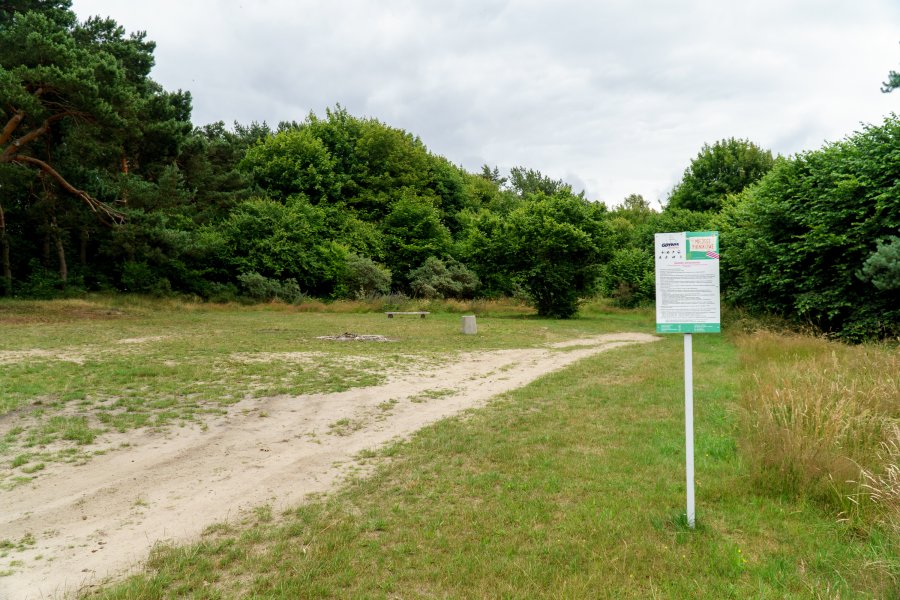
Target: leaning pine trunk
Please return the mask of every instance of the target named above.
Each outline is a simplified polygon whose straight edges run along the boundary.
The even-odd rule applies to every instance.
[[[3,292],[7,295],[11,293],[12,280],[12,276],[10,258],[10,246],[5,224],[5,218],[2,206],[0,204],[0,259],[2,259],[3,278],[5,282]]]
[[[86,226],[81,229],[80,245],[80,249],[79,253],[80,263],[82,267],[87,267],[87,252],[88,244],[90,237],[88,228]]]
[[[52,220],[52,227],[53,237],[57,253],[59,265],[59,276],[64,288],[67,282],[68,271],[67,266],[64,246],[59,231],[55,217]]]
[[[8,237],[5,230],[0,235],[0,254],[2,254],[2,259],[3,277],[5,282],[4,291],[5,294],[10,294],[12,286],[12,277],[10,257],[10,246]]]

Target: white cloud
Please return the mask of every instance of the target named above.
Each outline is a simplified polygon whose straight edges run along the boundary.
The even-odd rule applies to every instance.
[[[900,68],[900,6],[892,0],[763,0],[742,4],[709,0],[686,2],[607,0],[600,2],[464,1],[438,2],[338,0],[334,2],[209,0],[124,3],[111,0],[75,0],[74,8],[81,18],[94,14],[109,15],[130,30],[145,30],[157,44],[155,78],[167,88],[192,91],[196,123],[302,120],[310,110],[320,113],[339,102],[354,114],[371,116],[418,135],[431,149],[474,171],[483,163],[507,169],[520,164],[586,188],[589,197],[617,204],[629,193],[642,193],[649,201],[664,197],[703,144],[731,136],[748,138],[781,154],[797,153],[843,137],[864,122],[875,122],[900,105],[900,95],[882,95],[878,88],[890,69]]]

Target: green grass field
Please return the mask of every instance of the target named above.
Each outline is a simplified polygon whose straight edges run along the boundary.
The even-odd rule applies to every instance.
[[[681,336],[667,336],[662,342],[620,349],[586,360],[501,397],[487,407],[428,427],[409,440],[360,458],[379,464],[372,476],[347,483],[340,491],[279,515],[261,506],[249,522],[212,525],[196,545],[155,548],[143,574],[90,595],[104,598],[900,598],[900,552],[894,511],[881,504],[849,520],[840,503],[801,487],[772,482],[778,469],[758,458],[770,442],[756,426],[765,410],[753,400],[772,390],[791,390],[790,365],[817,356],[840,356],[833,369],[895,364],[896,347],[866,347],[870,359],[843,360],[842,349],[817,340],[801,343],[773,335],[766,341],[727,334],[694,336],[697,529],[685,527],[684,437]],[[524,347],[610,331],[653,331],[652,313],[615,311],[594,304],[573,321],[542,321],[498,308],[480,314],[478,337],[441,334],[458,326],[458,313],[435,314],[424,320],[387,320],[380,314],[296,311],[285,307],[242,308],[131,303],[0,304],[0,318],[8,332],[0,351],[47,350],[74,353],[91,349],[81,369],[57,360],[43,361],[39,377],[27,365],[3,366],[4,430],[20,416],[40,412],[39,420],[83,418],[88,430],[118,426],[101,418],[122,397],[146,420],[125,420],[121,427],[167,427],[181,420],[215,419],[215,409],[246,395],[337,389],[381,380],[386,365],[399,365],[411,355],[433,362],[461,350]],[[295,377],[296,365],[263,369],[234,356],[299,351],[322,353],[319,377]],[[867,430],[868,446],[854,448],[890,492],[890,456],[880,453],[882,443]],[[347,331],[395,336],[402,343],[334,347],[313,338]],[[880,409],[885,433],[898,421],[893,374],[867,374],[888,400]],[[25,476],[31,457],[14,466],[25,442],[34,431],[23,427],[5,442],[8,479]],[[117,340],[162,336],[119,354]],[[85,437],[68,441],[88,454],[94,442]],[[767,376],[771,364],[779,364],[785,372]],[[157,365],[166,359],[177,363],[168,370]],[[208,365],[218,365],[211,379]]]
[[[0,426],[0,488],[21,485],[40,475],[38,466],[54,461],[83,462],[99,450],[96,440],[104,431],[170,427],[189,422],[204,422],[221,414],[228,406],[249,397],[338,391],[382,382],[388,372],[396,372],[412,364],[432,364],[461,351],[531,347],[592,333],[632,329],[638,318],[625,312],[606,322],[540,321],[525,316],[521,306],[478,303],[468,307],[480,312],[480,336],[458,336],[460,315],[447,312],[435,314],[425,320],[406,318],[388,319],[380,312],[360,312],[353,303],[305,308],[277,304],[255,307],[205,305],[124,297],[46,302],[0,302],[0,321],[6,334],[0,340],[0,415],[6,415]],[[399,342],[379,344],[337,343],[316,338],[346,332],[384,335]]]

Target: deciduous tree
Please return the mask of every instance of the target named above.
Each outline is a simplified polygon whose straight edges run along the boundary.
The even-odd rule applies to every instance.
[[[773,158],[770,151],[764,150],[748,140],[729,138],[704,146],[685,171],[681,182],[675,186],[668,199],[668,207],[698,211],[718,211],[729,194],[737,193],[761,178],[773,166]]]
[[[540,315],[569,319],[577,313],[579,301],[594,292],[601,266],[610,256],[609,230],[604,219],[605,205],[596,205],[569,193],[561,192],[554,196],[534,195],[509,214],[500,231],[501,245],[496,248],[504,254],[500,262],[525,291]]]

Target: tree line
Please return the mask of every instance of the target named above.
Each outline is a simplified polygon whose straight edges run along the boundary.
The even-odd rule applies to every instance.
[[[299,122],[192,125],[190,92],[165,90],[150,78],[155,46],[142,32],[128,34],[112,19],[77,20],[68,0],[16,0],[0,6],[0,293],[7,296],[48,297],[94,289],[156,294],[187,294],[211,301],[362,297],[392,293],[425,298],[518,296],[529,300],[542,316],[573,317],[581,299],[600,292],[625,307],[653,303],[653,234],[661,231],[721,229],[724,298],[753,310],[809,320],[824,330],[853,339],[897,335],[900,318],[892,298],[897,288],[898,217],[896,117],[823,149],[788,158],[776,157],[747,140],[725,139],[703,147],[659,213],[637,194],[611,209],[534,169],[518,167],[505,174],[487,165],[474,174],[433,153],[416,136],[372,118],[356,117],[339,105]]]

